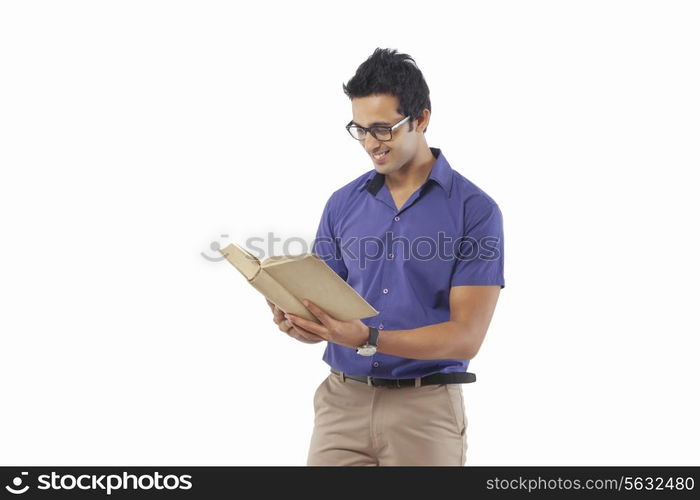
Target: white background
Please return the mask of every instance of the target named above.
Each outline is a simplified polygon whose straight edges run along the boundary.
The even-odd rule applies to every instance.
[[[697,2],[589,1],[575,2],[263,2],[253,6],[240,2],[6,2],[0,8],[0,391],[0,464],[5,465],[304,465],[313,422],[312,394],[328,370],[321,358],[324,345],[298,344],[275,329],[266,303],[227,262],[208,262],[212,243],[242,242],[250,236],[314,237],[324,203],[332,192],[373,167],[370,159],[343,128],[353,115],[341,87],[376,47],[394,48],[413,56],[430,86],[433,113],[426,137],[430,146],[441,148],[452,166],[496,199],[504,214],[506,283],[484,345],[470,366],[480,380],[464,387],[468,424],[468,465],[698,465],[698,297],[697,172],[700,167],[700,34]]]

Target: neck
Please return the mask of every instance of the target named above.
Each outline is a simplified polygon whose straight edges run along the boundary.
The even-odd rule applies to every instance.
[[[408,163],[403,166],[398,170],[385,175],[385,181],[389,189],[398,191],[409,190],[414,190],[424,183],[428,176],[436,160],[425,141],[423,143],[415,157]]]

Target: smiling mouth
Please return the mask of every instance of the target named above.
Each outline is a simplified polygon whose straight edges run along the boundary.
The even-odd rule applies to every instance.
[[[372,156],[373,158],[378,160],[383,158],[386,157],[389,152],[390,151],[385,151],[379,154],[372,154]]]

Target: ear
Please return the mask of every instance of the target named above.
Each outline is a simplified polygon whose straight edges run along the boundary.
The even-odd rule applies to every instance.
[[[417,119],[416,132],[423,133],[425,132],[429,123],[431,114],[430,109],[424,108],[422,113]]]

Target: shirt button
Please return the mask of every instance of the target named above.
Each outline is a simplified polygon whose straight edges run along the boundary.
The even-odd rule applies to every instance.
[[[379,330],[382,330],[384,328],[383,324],[379,324],[378,327]]]
[[[388,294],[388,289],[386,288],[384,289],[383,290],[383,294]]]
[[[379,363],[375,361],[373,364],[373,365],[375,368],[379,366]]]
[[[395,216],[394,219],[395,221],[399,221],[400,220],[400,216]]]

